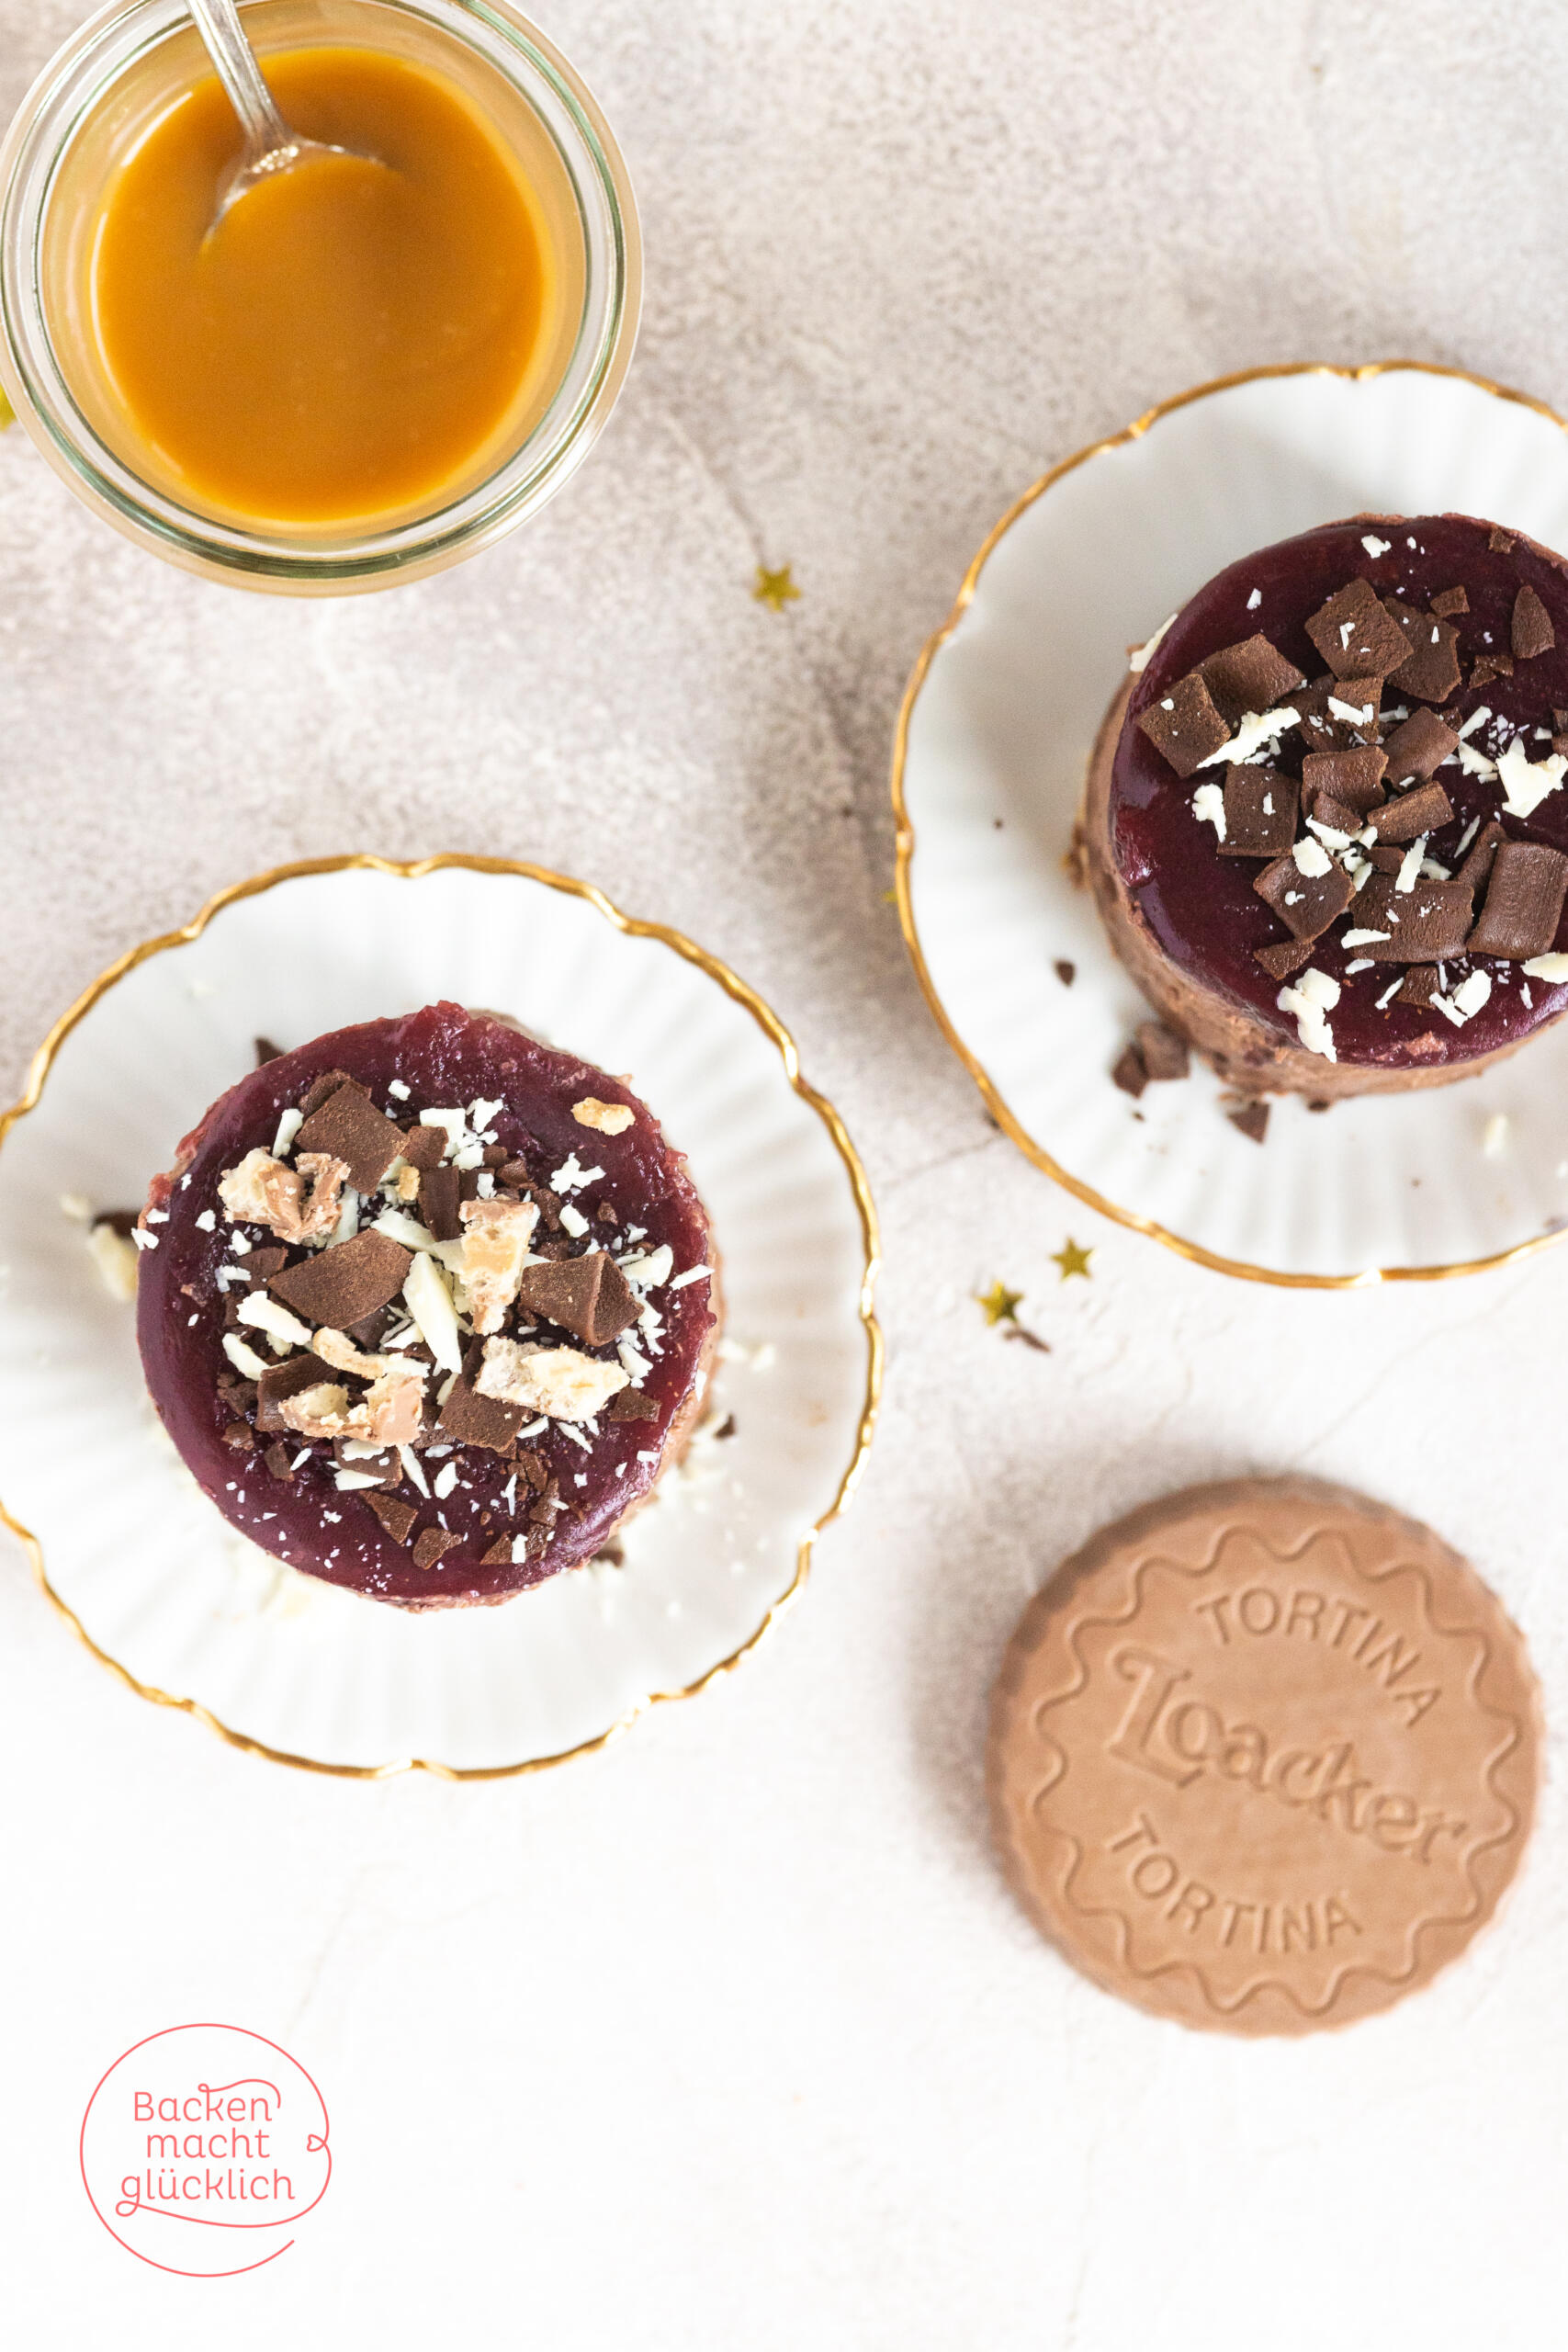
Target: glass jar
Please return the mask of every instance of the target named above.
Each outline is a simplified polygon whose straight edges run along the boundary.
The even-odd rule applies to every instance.
[[[0,152],[0,380],[33,440],[81,501],[139,543],[202,577],[279,594],[330,594],[367,591],[442,570],[496,539],[546,503],[582,459],[611,413],[631,358],[641,300],[641,247],[635,201],[623,159],[596,104],[566,60],[505,0],[268,0],[244,8],[245,29],[258,52],[325,45],[365,47],[439,73],[475,106],[533,187],[554,244],[561,293],[545,365],[533,373],[533,391],[502,439],[420,510],[349,525],[259,526],[202,508],[181,490],[177,476],[138,436],[114,392],[91,328],[90,246],[107,184],[123,158],[173,102],[211,70],[182,0],[112,0],[56,54],[25,99]]]

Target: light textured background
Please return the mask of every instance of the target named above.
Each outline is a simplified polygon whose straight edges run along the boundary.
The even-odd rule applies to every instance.
[[[80,513],[17,432],[0,441],[0,1024],[6,1091],[49,1021],[110,957],[243,873],[313,852],[460,848],[541,858],[705,939],[775,1002],[865,1152],[886,1227],[887,1407],[868,1479],[795,1618],[728,1689],[660,1715],[604,1758],[520,1785],[345,1787],[253,1763],[122,1693],[54,1621],[13,1552],[0,1565],[4,2045],[0,2203],[6,2333],[26,2347],[507,2345],[642,2352],[1053,2352],[1535,2345],[1563,2308],[1565,1823],[1555,1789],[1518,1892],[1496,1930],[1428,1995],[1343,2037],[1248,2048],[1143,2019],[1074,1978],[1023,1923],[987,1858],[979,1769],[986,1692],[1010,1624],[1053,1564],[1104,1516],[1191,1476],[1302,1464],[1425,1513],[1494,1580],[1529,1636],[1557,1721],[1568,1721],[1561,1358],[1568,1251],[1499,1277],[1356,1297],[1282,1295],[1198,1272],[1071,1204],[992,1135],[912,985],[890,907],[886,754],[902,679],[994,514],[1047,464],[1185,384],[1258,361],[1414,354],[1568,401],[1561,172],[1568,13],[1466,0],[1393,5],[894,0],[743,9],[729,0],[557,0],[545,16],[617,124],[642,200],[650,268],[643,345],[616,419],[585,473],[531,529],[454,575],[378,599],[299,606],[197,585],[124,546]],[[80,2110],[102,2067],[141,2034],[207,2014],[278,2037],[318,2075],[333,2114],[336,2180],[295,2252],[259,2278],[198,2285],[142,2269],[93,2220],[74,2173]],[[0,104],[9,107],[74,18],[66,0],[0,0]],[[999,1345],[967,1296],[998,1274],[1023,1290],[1053,1355]],[[777,618],[747,596],[757,560],[793,560],[804,598]],[[1093,1282],[1060,1287],[1047,1256],[1069,1231],[1097,1247]]]

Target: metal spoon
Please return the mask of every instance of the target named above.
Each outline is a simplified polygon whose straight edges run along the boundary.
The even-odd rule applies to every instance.
[[[378,160],[309,139],[290,130],[277,107],[242,27],[236,0],[187,0],[190,13],[244,133],[245,150],[220,186],[214,229],[234,204],[262,181],[299,164],[332,156],[369,163]]]

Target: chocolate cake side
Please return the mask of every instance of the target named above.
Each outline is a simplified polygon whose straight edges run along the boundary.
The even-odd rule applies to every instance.
[[[529,1037],[501,1018],[442,1003],[399,1021],[367,1023],[267,1059],[215,1104],[152,1188],[140,1225],[139,1336],[151,1394],[171,1436],[205,1491],[242,1532],[303,1571],[409,1609],[499,1601],[594,1555],[684,1449],[702,1407],[718,1330],[717,1273],[706,1216],[682,1159],[626,1084]]]
[[[1529,540],[1465,516],[1359,517],[1261,550],[1218,575],[1163,630],[1113,698],[1090,760],[1084,811],[1086,868],[1113,948],[1163,1016],[1241,1091],[1301,1092],[1316,1099],[1450,1083],[1510,1053],[1568,1008],[1568,959],[1562,948],[1568,855],[1568,565]]]

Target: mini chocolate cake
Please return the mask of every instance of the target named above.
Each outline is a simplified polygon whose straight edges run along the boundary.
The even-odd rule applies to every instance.
[[[1213,578],[1144,650],[1108,714],[1090,765],[1084,823],[1089,876],[1114,949],[1167,1022],[1245,1091],[1300,1091],[1318,1099],[1446,1083],[1514,1050],[1568,1007],[1563,910],[1568,860],[1568,563],[1520,536],[1461,515],[1363,517],[1315,529],[1249,557]]]
[[[407,1017],[350,1027],[267,1059],[217,1102],[152,1186],[140,1223],[139,1342],[152,1399],[181,1455],[226,1518],[254,1542],[309,1574],[410,1609],[501,1600],[592,1555],[683,1448],[702,1405],[719,1323],[709,1224],[682,1159],[628,1086],[490,1015],[442,1002]]]

